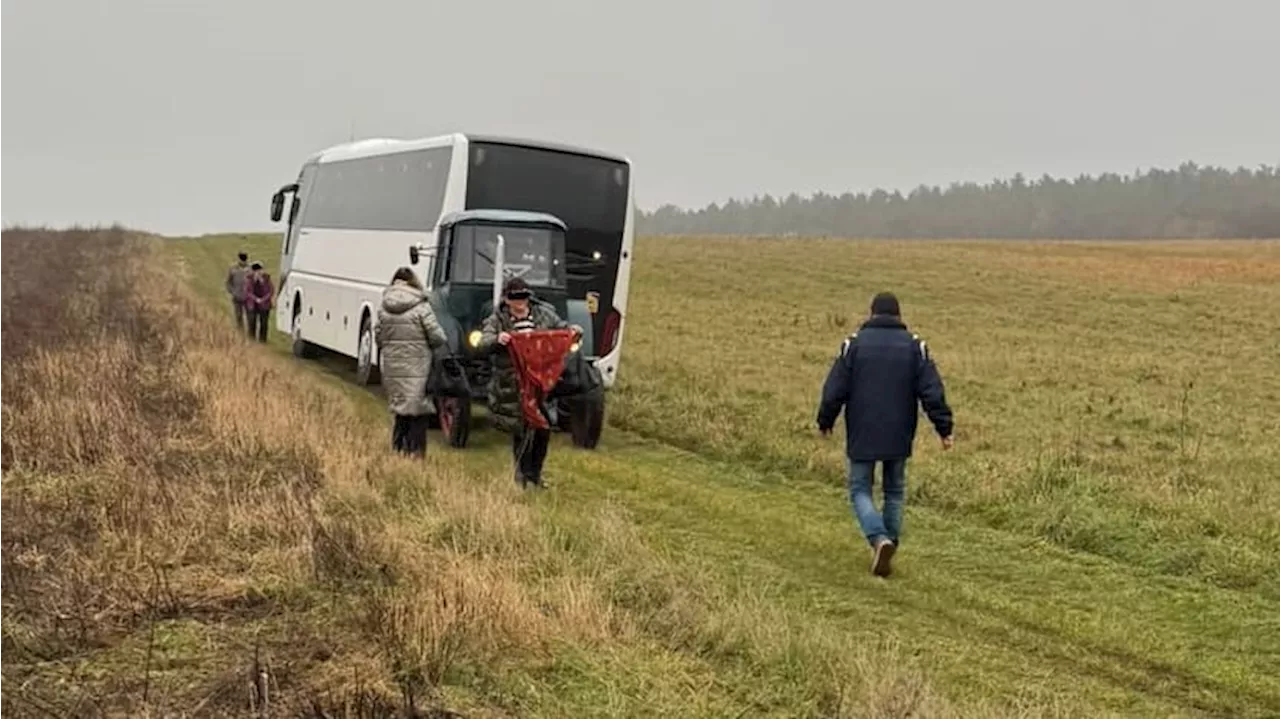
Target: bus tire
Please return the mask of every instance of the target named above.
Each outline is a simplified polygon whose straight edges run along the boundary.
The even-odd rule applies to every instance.
[[[372,320],[366,312],[362,317],[358,339],[356,377],[356,383],[360,386],[366,386],[377,384],[380,380],[378,367],[373,360],[374,346],[374,339],[372,327]]]
[[[295,358],[308,359],[315,357],[315,346],[302,338],[301,331],[302,312],[301,297],[296,295],[292,305],[291,336],[291,352]]]

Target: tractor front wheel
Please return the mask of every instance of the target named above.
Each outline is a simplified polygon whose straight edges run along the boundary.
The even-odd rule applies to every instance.
[[[466,446],[469,436],[471,417],[471,402],[468,398],[450,397],[437,397],[434,401],[436,412],[436,417],[441,431],[449,445],[456,448],[462,448]]]
[[[602,392],[591,392],[570,402],[569,428],[574,445],[580,448],[593,449],[597,446],[602,432],[604,421],[604,410],[605,400]]]

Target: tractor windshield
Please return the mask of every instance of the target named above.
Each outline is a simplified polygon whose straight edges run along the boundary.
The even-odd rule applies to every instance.
[[[564,234],[557,230],[541,227],[480,225],[456,225],[453,231],[451,278],[455,281],[487,284],[493,282],[498,234],[503,236],[505,249],[503,263],[504,275],[522,277],[530,286],[563,288],[566,284],[564,262]]]

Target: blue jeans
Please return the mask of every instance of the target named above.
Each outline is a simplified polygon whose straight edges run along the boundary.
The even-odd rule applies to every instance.
[[[899,543],[906,489],[905,467],[906,459],[889,460],[881,461],[883,493],[883,516],[875,507],[872,495],[875,461],[854,461],[846,459],[848,470],[848,490],[853,511],[863,533],[872,547],[883,538]]]

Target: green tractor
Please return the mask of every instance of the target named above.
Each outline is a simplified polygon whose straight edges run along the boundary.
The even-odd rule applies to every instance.
[[[570,432],[575,446],[591,449],[597,445],[604,423],[604,383],[592,357],[584,355],[581,348],[594,347],[591,317],[585,301],[568,299],[567,274],[591,269],[567,266],[565,249],[566,225],[554,215],[535,212],[496,210],[465,210],[442,216],[434,249],[417,245],[408,250],[411,265],[427,264],[420,274],[431,291],[431,305],[448,338],[448,351],[439,353],[428,386],[436,411],[435,420],[452,447],[466,447],[471,423],[471,408],[474,401],[487,405],[491,362],[488,353],[479,349],[482,324],[500,300],[502,287],[508,278],[519,276],[529,284],[534,293],[534,301],[550,305],[561,318],[582,328],[584,333],[567,358],[564,373],[550,396],[556,420],[555,429]],[[598,258],[579,261],[588,264],[599,262]]]

